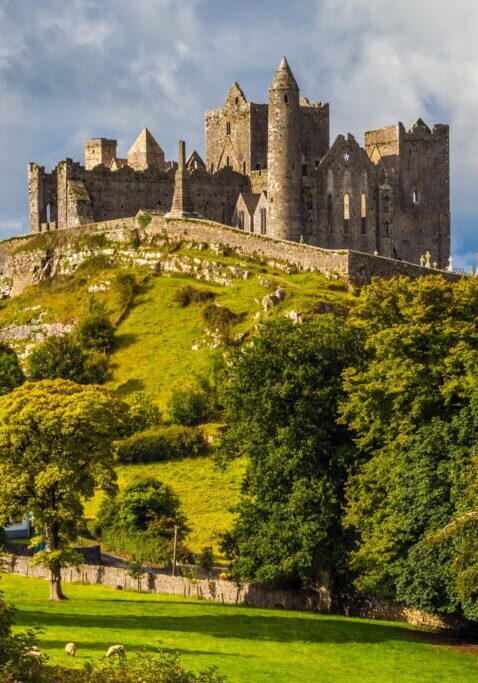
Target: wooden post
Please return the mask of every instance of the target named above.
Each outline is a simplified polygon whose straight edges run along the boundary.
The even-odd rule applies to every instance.
[[[172,576],[176,576],[176,561],[177,543],[178,525],[174,525],[174,542],[173,551]]]

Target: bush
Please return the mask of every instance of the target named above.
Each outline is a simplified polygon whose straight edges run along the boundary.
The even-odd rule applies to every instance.
[[[156,427],[161,424],[162,418],[161,412],[158,406],[144,393],[139,393],[134,396],[130,404],[131,426],[132,424],[131,433],[141,432]]]
[[[117,448],[118,459],[122,463],[145,463],[198,455],[207,447],[203,435],[199,430],[185,426],[171,425],[134,434],[118,443]]]
[[[209,304],[204,309],[202,313],[202,317],[206,327],[212,331],[218,331],[223,334],[228,332],[230,327],[238,321],[239,316],[229,309],[230,308],[220,306],[216,304]]]
[[[0,343],[0,395],[2,395],[10,392],[25,381],[25,377],[18,360],[16,353],[6,344]]]
[[[138,224],[141,229],[146,229],[150,223],[152,219],[152,218],[151,214],[147,213],[143,213],[138,216],[137,220]]]
[[[15,682],[20,679],[25,682],[38,683],[49,680],[43,675],[44,667],[38,659],[25,654],[38,645],[39,629],[32,629],[13,635],[12,630],[15,619],[15,609],[5,603],[0,592],[0,680]]]
[[[116,277],[112,285],[113,291],[117,294],[119,306],[122,309],[127,308],[132,302],[137,289],[137,283],[135,277],[131,274],[123,272],[119,272]]]
[[[182,512],[179,499],[171,488],[153,477],[133,482],[117,495],[105,498],[101,503],[96,524],[92,531],[110,550],[134,558],[138,563],[152,562],[164,565],[170,563],[173,551],[173,541],[176,525],[178,529],[178,541],[182,540],[189,530],[186,523],[186,519]],[[191,554],[181,542],[178,549],[178,560],[189,561]]]
[[[136,683],[140,682],[145,683],[223,683],[227,680],[214,666],[196,674],[183,666],[178,656],[167,653],[160,653],[156,656],[141,651],[130,658],[126,657],[107,660],[102,662],[86,663],[82,670],[54,669],[54,679],[58,683]]]
[[[215,299],[215,293],[209,290],[195,288],[190,285],[178,288],[174,293],[173,300],[181,304],[181,306],[185,307],[192,303],[201,303]]]
[[[114,345],[115,339],[115,331],[113,326],[105,312],[100,310],[96,310],[89,313],[79,324],[76,330],[76,338],[80,346],[88,350],[97,350],[106,353],[111,351]]]
[[[70,380],[81,384],[100,383],[104,381],[106,370],[106,361],[97,354],[89,354],[77,343],[71,335],[60,336],[48,338],[33,351],[29,359],[29,377],[35,381],[47,379],[61,379]]]
[[[168,403],[168,409],[172,421],[181,425],[192,426],[200,424],[207,421],[211,414],[211,408],[209,398],[205,391],[200,388],[190,387],[179,387],[174,389]]]

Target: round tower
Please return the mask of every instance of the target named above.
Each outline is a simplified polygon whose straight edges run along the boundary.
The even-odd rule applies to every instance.
[[[267,234],[276,238],[299,241],[303,232],[302,223],[302,196],[299,87],[284,56],[269,88],[268,121],[268,157],[267,202],[268,209],[267,222]]]

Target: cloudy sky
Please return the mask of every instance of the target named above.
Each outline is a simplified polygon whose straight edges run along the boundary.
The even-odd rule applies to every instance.
[[[93,136],[115,137],[119,142],[119,154],[123,156],[143,126],[149,127],[170,158],[175,158],[176,140],[184,136],[189,146],[203,153],[203,111],[220,106],[231,83],[237,79],[251,101],[266,101],[267,88],[282,55],[286,54],[305,97],[331,102],[331,136],[351,131],[361,142],[365,130],[402,121],[408,128],[420,115],[430,125],[438,122],[451,124],[452,204],[453,251],[458,265],[475,263],[478,244],[478,4],[475,0],[248,0],[0,0],[0,238],[27,231],[26,165],[30,159],[50,167],[67,156],[83,160],[83,139]]]

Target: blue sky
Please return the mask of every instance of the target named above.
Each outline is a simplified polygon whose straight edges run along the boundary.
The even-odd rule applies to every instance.
[[[303,0],[20,0],[0,0],[0,238],[27,231],[26,164],[32,160],[50,167],[67,156],[83,160],[83,139],[93,136],[117,137],[122,156],[145,125],[152,131],[169,158],[174,158],[179,137],[203,154],[203,111],[220,106],[231,83],[237,79],[249,100],[266,101],[268,85],[282,55],[286,54],[305,97],[331,102],[331,137],[351,131],[361,143],[365,130],[403,121],[407,128],[421,115],[428,124],[449,123],[451,127],[452,234],[455,265],[476,264],[478,212],[478,52],[475,47],[478,34],[478,2],[472,0]]]

